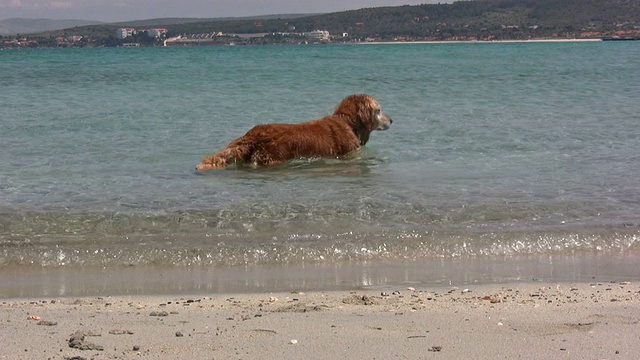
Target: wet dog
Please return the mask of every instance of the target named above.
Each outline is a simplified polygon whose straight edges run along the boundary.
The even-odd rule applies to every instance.
[[[381,111],[380,104],[373,97],[363,94],[357,94],[346,97],[338,106],[333,114],[320,119],[297,124],[276,124],[258,125],[250,130],[243,136],[232,141],[227,147],[212,155],[203,158],[195,170],[202,171],[213,169],[224,169],[228,164],[239,163],[246,163],[256,167],[277,165],[293,159],[317,157],[339,157],[358,150],[368,142],[371,132],[388,129],[393,121],[390,117]]]

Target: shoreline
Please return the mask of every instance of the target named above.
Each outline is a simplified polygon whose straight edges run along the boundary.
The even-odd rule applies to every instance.
[[[480,40],[463,40],[457,41],[453,40],[433,41],[394,41],[364,42],[352,43],[358,45],[379,45],[412,44],[487,44],[510,43],[560,43],[583,42],[603,42],[603,38],[591,39],[586,39],[569,38],[565,39],[539,39],[517,40],[490,40],[486,41]]]
[[[358,289],[389,289],[394,287],[419,286],[453,286],[490,285],[506,283],[547,282],[634,281],[640,278],[640,253],[630,250],[621,253],[601,252],[507,256],[454,257],[450,258],[394,259],[342,262],[282,264],[271,264],[217,267],[213,266],[131,266],[109,267],[65,266],[60,267],[0,266],[0,298],[21,298],[134,295],[138,296],[184,294],[209,294],[308,291],[344,291]]]
[[[631,359],[640,357],[638,322],[640,317],[640,284],[636,282],[595,282],[591,283],[527,283],[457,287],[402,287],[392,291],[378,290],[236,294],[196,296],[133,296],[27,299],[6,299],[0,302],[0,338],[4,344],[0,359],[37,359],[50,358],[79,359],[132,359],[142,357],[150,359],[254,359],[304,358],[309,359],[349,358],[399,359],[484,358],[572,359],[579,358],[608,359]]]
[[[323,45],[397,45],[420,44],[493,44],[516,43],[562,43],[597,42],[639,40],[635,38],[631,39],[620,39],[619,38],[569,38],[547,39],[509,40],[445,40],[423,41],[380,41],[342,42],[333,42],[323,43]],[[239,47],[250,46],[314,46],[319,44],[302,44],[298,43],[292,44],[244,44],[238,45],[234,43],[230,44],[208,44],[202,45],[203,40],[184,40],[170,41],[162,45],[146,46],[135,43],[128,43],[116,48],[155,48],[172,47],[179,48],[183,47],[204,46],[218,47],[241,46]],[[0,47],[0,50],[20,50],[25,49],[20,47]],[[38,49],[62,49],[59,47],[37,46]],[[93,49],[106,48],[104,47],[88,47]],[[68,47],[72,49],[78,47]]]

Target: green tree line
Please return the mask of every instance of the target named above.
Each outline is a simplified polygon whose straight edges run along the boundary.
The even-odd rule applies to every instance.
[[[587,32],[611,34],[622,29],[640,30],[640,1],[636,0],[479,0],[475,1],[459,1],[449,4],[427,4],[411,6],[380,7],[293,18],[248,18],[182,23],[167,25],[165,19],[157,21],[163,25],[147,27],[162,27],[168,30],[168,37],[186,34],[196,34],[220,32],[228,34],[249,33],[270,33],[305,32],[315,30],[328,30],[333,36],[348,33],[350,39],[362,39],[371,37],[383,40],[390,40],[400,37],[416,39],[427,38],[434,40],[442,40],[462,38],[493,39],[517,39],[540,38],[553,36],[572,37]],[[113,43],[116,29],[127,24],[84,26],[57,32],[71,35],[75,34],[93,38],[95,43],[106,45]],[[41,34],[41,36],[54,36],[51,34]]]

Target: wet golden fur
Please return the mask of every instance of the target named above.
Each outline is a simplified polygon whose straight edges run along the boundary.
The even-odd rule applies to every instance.
[[[210,156],[204,157],[196,169],[202,171],[213,169],[224,169],[228,164],[237,163],[246,163],[256,166],[267,166],[280,164],[292,159],[314,157],[338,157],[358,150],[367,143],[371,132],[375,130],[385,130],[392,124],[392,119],[381,111],[379,103],[372,97],[362,94],[348,96],[342,101],[333,114],[320,119],[297,124],[271,124],[255,126],[243,136],[233,141],[225,148]]]

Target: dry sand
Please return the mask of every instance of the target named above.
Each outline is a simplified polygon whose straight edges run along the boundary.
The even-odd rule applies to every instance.
[[[616,282],[612,283],[526,283],[471,286],[467,288],[403,288],[396,291],[365,290],[355,291],[197,296],[135,296],[29,299],[5,299],[0,302],[0,359],[370,359],[640,359],[640,283]]]

